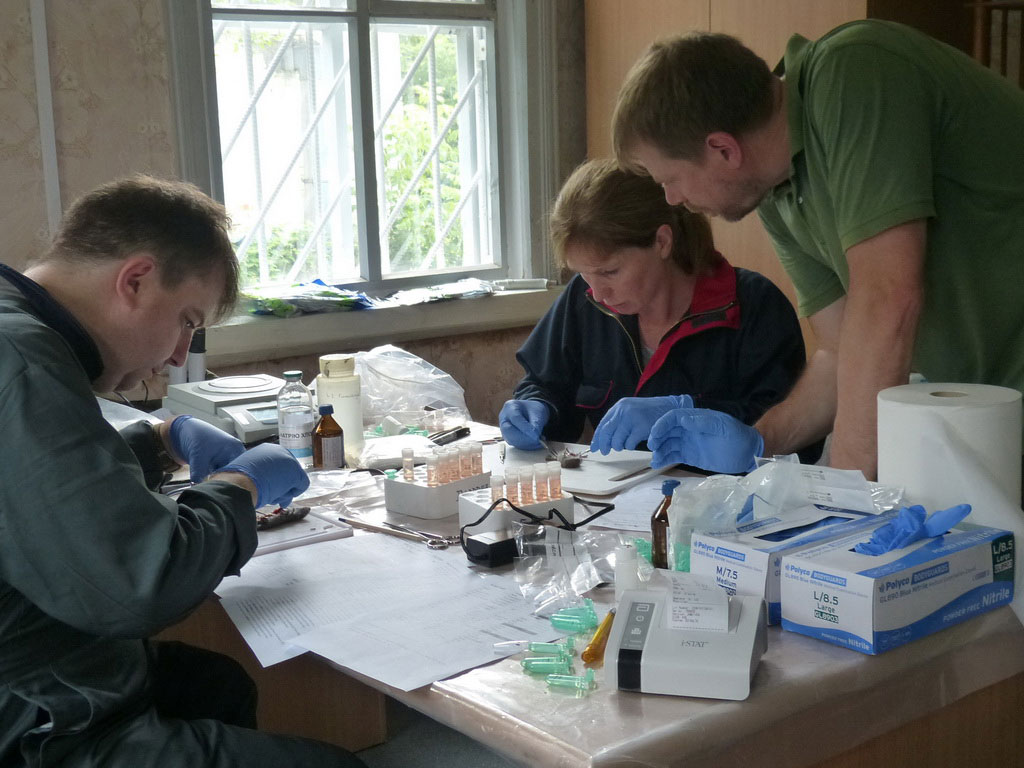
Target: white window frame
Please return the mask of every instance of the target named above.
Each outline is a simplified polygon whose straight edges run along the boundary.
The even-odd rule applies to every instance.
[[[363,279],[345,284],[372,292],[448,281],[468,274],[490,279],[502,277],[547,277],[552,274],[545,213],[557,190],[553,99],[542,94],[552,94],[551,51],[553,43],[545,15],[547,4],[528,0],[488,0],[480,4],[397,2],[393,0],[353,0],[354,10],[349,13],[355,24],[352,91],[355,99],[368,107],[361,110],[354,140],[361,151],[356,158],[358,187],[361,198],[359,221]],[[381,279],[376,182],[372,166],[366,169],[364,159],[374,157],[371,78],[360,76],[370,68],[369,22],[380,19],[408,20],[427,17],[493,23],[496,76],[490,97],[497,103],[498,189],[498,269],[470,267],[458,272]],[[223,201],[213,50],[212,13],[209,0],[166,0],[170,45],[173,101],[177,128],[180,175]],[[317,8],[308,12],[313,19],[322,11]]]

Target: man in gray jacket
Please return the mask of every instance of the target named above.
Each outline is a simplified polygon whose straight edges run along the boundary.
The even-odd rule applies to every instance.
[[[256,731],[253,684],[231,660],[184,646],[150,643],[147,638],[184,617],[251,557],[256,546],[255,505],[288,503],[309,484],[301,467],[279,446],[265,445],[246,451],[239,441],[197,420],[182,416],[155,428],[143,421],[118,433],[103,419],[94,394],[129,388],[171,363],[181,365],[194,330],[218,318],[232,306],[237,292],[237,263],[227,235],[224,208],[189,185],[138,176],[101,187],[72,205],[49,251],[21,273],[0,264],[0,432],[5,439],[0,460],[0,766],[362,766],[342,749]],[[194,479],[206,478],[173,500],[156,491],[164,472],[186,462]]]

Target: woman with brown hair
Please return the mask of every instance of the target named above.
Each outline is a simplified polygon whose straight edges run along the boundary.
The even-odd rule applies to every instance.
[[[661,188],[649,178],[622,170],[612,160],[594,160],[579,166],[562,188],[551,213],[552,238],[559,264],[577,273],[516,355],[526,373],[498,418],[505,441],[525,450],[538,449],[540,437],[576,442],[588,421],[595,429],[592,449],[602,452],[635,448],[646,440],[656,419],[677,408],[706,408],[725,412],[749,424],[787,393],[805,364],[805,350],[794,308],[777,287],[759,273],[731,266],[714,248],[710,227],[704,216],[667,204]]]

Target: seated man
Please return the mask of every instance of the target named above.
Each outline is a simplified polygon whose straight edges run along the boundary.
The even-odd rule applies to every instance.
[[[714,249],[710,227],[704,216],[666,203],[662,189],[647,177],[619,170],[612,160],[585,162],[569,177],[554,205],[550,223],[558,263],[578,272],[516,355],[527,372],[498,418],[503,437],[510,445],[527,450],[540,449],[540,437],[572,442],[579,438],[587,421],[596,428],[591,449],[603,452],[635,448],[646,440],[655,420],[679,407],[715,409],[750,424],[786,395],[805,364],[805,349],[794,309],[780,290],[761,274],[732,266]]]
[[[104,420],[94,394],[129,388],[170,364],[183,364],[193,331],[227,312],[237,294],[237,263],[227,234],[224,208],[190,186],[138,176],[99,188],[72,205],[50,250],[21,273],[0,264],[0,423],[5,437],[0,488],[0,766],[357,766],[363,763],[335,746],[256,732],[254,687],[238,666],[226,658],[178,644],[149,643],[146,638],[183,618],[208,596],[225,575],[236,574],[256,548],[255,506],[287,503],[309,485],[303,469],[282,447],[264,444],[246,452],[239,441],[195,419],[180,417],[154,428],[142,421],[118,433]],[[187,462],[197,483],[174,500],[153,490],[178,462]]]

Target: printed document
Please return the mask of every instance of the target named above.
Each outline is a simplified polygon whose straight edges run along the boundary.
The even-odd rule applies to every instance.
[[[511,573],[496,574],[470,569],[461,549],[431,550],[420,543],[382,535],[361,535],[276,552],[248,561],[238,578],[229,577],[217,588],[221,603],[264,667],[310,650],[339,665],[402,690],[410,690],[498,659],[493,644],[513,640],[552,640],[558,636],[548,620],[532,614],[533,604],[523,597]]]

